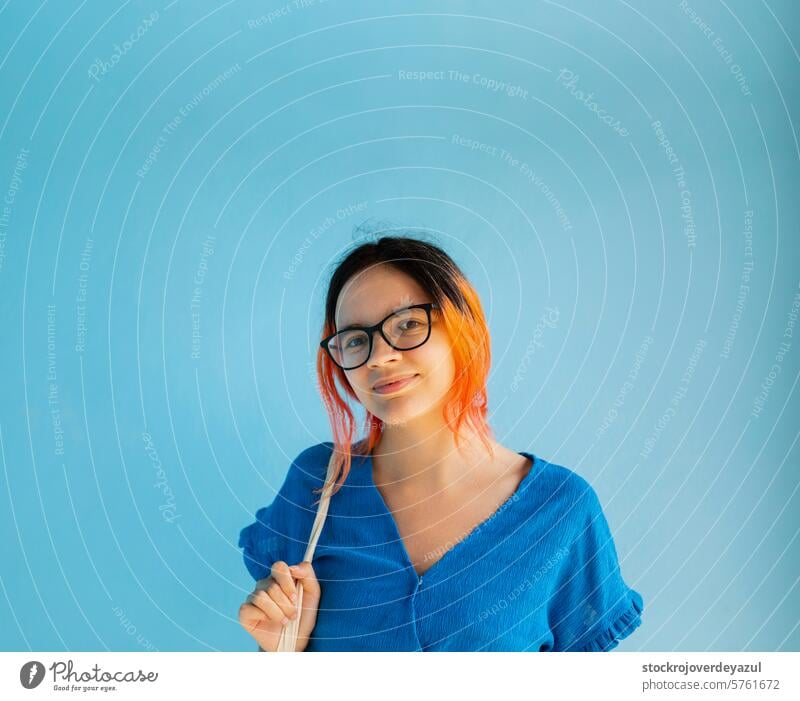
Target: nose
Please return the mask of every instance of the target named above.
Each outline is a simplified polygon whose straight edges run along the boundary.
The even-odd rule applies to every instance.
[[[401,356],[401,352],[389,345],[380,333],[376,332],[373,338],[373,345],[371,354],[367,364],[370,367],[375,367],[381,365],[388,359],[399,359]]]

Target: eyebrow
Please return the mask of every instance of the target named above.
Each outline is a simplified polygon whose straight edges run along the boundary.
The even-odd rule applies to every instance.
[[[349,324],[338,329],[338,331],[342,331],[351,329],[356,328],[361,328],[370,326],[373,324],[354,322]],[[409,304],[401,304],[394,307],[388,312],[381,317],[382,319],[390,314],[402,309],[404,309],[410,306],[415,306],[416,302]]]

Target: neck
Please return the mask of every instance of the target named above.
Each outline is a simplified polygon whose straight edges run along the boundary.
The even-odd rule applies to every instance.
[[[475,433],[466,427],[462,428],[460,447],[456,443],[455,436],[445,422],[435,426],[410,423],[401,425],[385,425],[381,436],[372,453],[374,471],[382,483],[396,483],[400,489],[428,488],[432,490],[445,488],[464,478],[466,471],[474,476],[467,481],[475,480],[473,469],[491,463],[492,457]],[[489,437],[489,443],[496,452],[500,446]]]

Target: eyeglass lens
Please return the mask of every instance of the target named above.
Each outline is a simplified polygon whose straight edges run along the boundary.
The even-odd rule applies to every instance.
[[[429,329],[428,316],[425,309],[416,308],[399,311],[387,319],[383,325],[383,331],[389,339],[392,346],[399,350],[410,349],[420,344],[427,334]],[[335,335],[328,344],[331,353],[335,361],[345,369],[361,365],[366,361],[370,348],[370,340],[367,332],[356,329],[342,331]]]

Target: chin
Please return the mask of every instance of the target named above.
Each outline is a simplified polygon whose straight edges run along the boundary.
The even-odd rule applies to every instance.
[[[430,411],[431,407],[427,406],[421,408],[414,406],[404,405],[401,410],[399,401],[402,397],[398,397],[393,400],[397,404],[396,411],[392,411],[390,407],[383,407],[388,410],[381,411],[379,407],[377,411],[371,411],[372,414],[386,425],[394,425],[399,426],[406,425],[418,418],[425,415]],[[388,405],[393,402],[387,402]]]
[[[410,417],[408,412],[401,412],[383,411],[378,413],[373,412],[373,415],[386,425],[401,425],[407,422]]]

